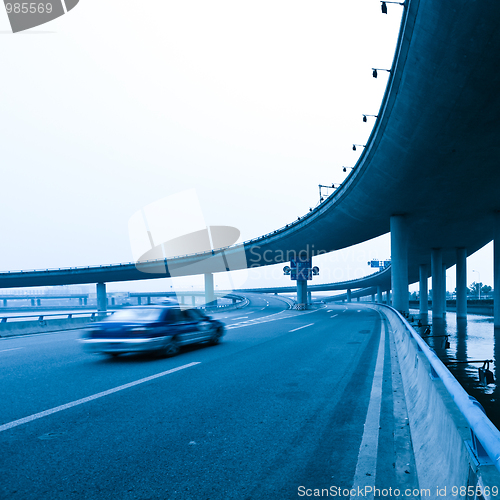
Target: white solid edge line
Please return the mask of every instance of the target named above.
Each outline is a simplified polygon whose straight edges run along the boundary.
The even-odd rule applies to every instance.
[[[339,314],[334,314],[336,315],[331,316],[331,318],[337,317],[338,315]]]
[[[305,325],[295,329],[289,331],[289,333],[292,332],[308,327],[314,325],[314,323],[310,323],[312,324]]]
[[[356,491],[359,488],[363,489],[367,486],[375,487],[379,434],[380,416],[382,397],[382,391],[384,360],[385,338],[385,324],[381,321],[381,333],[370,399],[368,407],[362,440],[359,450],[358,459],[352,489]],[[366,495],[366,497],[373,498],[373,495]]]
[[[136,381],[113,388],[66,404],[47,410],[10,422],[0,426],[0,432],[7,430],[32,421],[65,410],[94,400],[114,393],[155,379],[199,364],[201,362],[194,362],[182,366],[147,377]]]

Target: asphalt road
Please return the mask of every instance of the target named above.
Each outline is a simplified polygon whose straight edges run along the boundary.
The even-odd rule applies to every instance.
[[[80,334],[75,331],[0,340],[0,499],[90,499],[281,499],[306,498],[317,489],[347,488],[367,482],[382,488],[397,487],[412,478],[411,462],[398,447],[393,430],[406,419],[393,410],[400,388],[393,374],[389,336],[384,333],[385,323],[377,311],[357,305],[319,305],[307,312],[291,311],[280,298],[255,295],[246,309],[216,314],[227,324],[227,332],[220,346],[187,348],[174,358],[159,359],[131,354],[113,359],[85,354],[76,340]],[[377,398],[377,379],[381,387]]]

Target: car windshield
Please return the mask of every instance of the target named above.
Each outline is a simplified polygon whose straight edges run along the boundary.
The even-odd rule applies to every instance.
[[[116,321],[123,322],[127,321],[136,322],[150,322],[159,320],[163,309],[153,308],[140,308],[138,309],[127,309],[121,310],[115,313],[108,318],[108,321]]]

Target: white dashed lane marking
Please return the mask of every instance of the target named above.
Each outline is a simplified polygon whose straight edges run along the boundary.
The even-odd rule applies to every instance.
[[[301,329],[311,326],[315,325],[313,324],[315,323],[310,323],[312,324],[305,325],[294,329],[289,331],[290,332],[294,332]]]

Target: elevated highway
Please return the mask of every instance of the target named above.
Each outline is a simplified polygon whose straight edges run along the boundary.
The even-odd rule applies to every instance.
[[[405,240],[402,259],[393,257],[393,271],[403,282],[417,282],[420,265],[430,265],[432,249],[440,249],[440,260],[448,268],[457,262],[457,247],[469,256],[494,238],[496,214],[500,209],[500,144],[497,139],[500,133],[500,93],[500,74],[497,63],[500,51],[500,4],[493,0],[478,2],[457,0],[452,3],[423,0],[406,0],[397,46],[384,97],[372,133],[353,171],[339,189],[315,210],[291,224],[264,236],[224,250],[226,256],[245,250],[246,263],[230,269],[268,265],[289,261],[290,252],[307,252],[311,255],[338,250],[387,233],[395,216],[403,219],[404,232],[398,231],[397,240]],[[30,286],[134,280],[188,274],[221,272],[228,270],[209,252],[168,259],[165,272],[142,273],[133,263],[99,267],[0,273],[0,287]],[[157,262],[142,264],[154,270]]]

